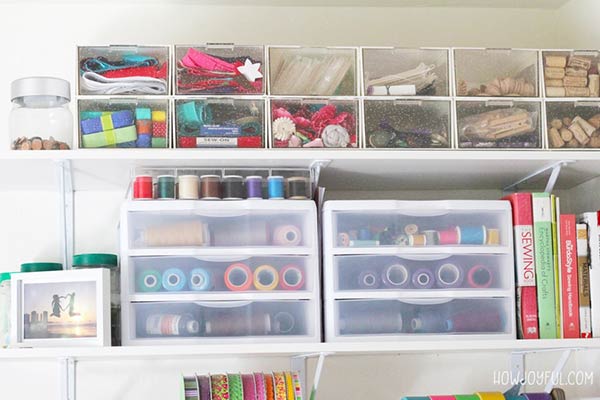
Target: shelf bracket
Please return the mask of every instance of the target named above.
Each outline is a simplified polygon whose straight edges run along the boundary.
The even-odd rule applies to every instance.
[[[519,185],[531,180],[536,177],[545,173],[551,170],[551,173],[547,183],[544,191],[548,193],[552,192],[556,183],[562,167],[575,162],[576,161],[570,160],[563,160],[558,162],[557,162],[540,169],[522,178],[516,182],[508,186],[503,189],[504,194],[507,194],[518,191]]]
[[[71,357],[59,359],[60,377],[61,381],[60,385],[60,389],[61,393],[60,398],[62,400],[76,400],[76,360]]]
[[[310,400],[315,400],[318,387],[326,355],[327,356],[334,353],[321,352],[319,353],[313,353],[296,356],[291,358],[291,367],[292,371],[298,371],[300,375],[300,379],[302,390],[304,397]],[[318,357],[317,364],[313,379],[313,383],[310,395],[308,395],[306,390],[307,386],[306,376],[307,364],[307,358]]]
[[[552,373],[550,381],[546,384],[544,392],[550,393],[555,385],[558,381],[560,375],[572,353],[572,349],[567,349],[562,352],[562,354],[557,363]]]
[[[318,187],[320,177],[321,169],[327,167],[331,162],[331,160],[316,160],[312,161],[309,167],[310,168],[314,184],[314,188]]]
[[[63,268],[67,269],[71,269],[72,259],[74,248],[74,197],[73,192],[72,169],[70,160],[56,160],[59,186],[59,222],[63,264]]]

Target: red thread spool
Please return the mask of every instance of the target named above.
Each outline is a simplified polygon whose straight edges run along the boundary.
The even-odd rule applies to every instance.
[[[439,231],[439,244],[442,245],[455,245],[459,244],[460,240],[459,234],[457,229],[455,228],[450,228],[450,229]]]
[[[144,175],[145,176],[137,176],[134,181],[133,188],[133,198],[138,200],[145,199],[153,199],[153,180],[152,176],[148,176]]]

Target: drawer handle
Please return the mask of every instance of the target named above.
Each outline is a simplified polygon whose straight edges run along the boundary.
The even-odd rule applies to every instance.
[[[397,258],[408,260],[417,261],[437,261],[447,259],[451,257],[452,257],[452,255],[440,254],[438,255],[396,255]]]
[[[212,301],[210,302],[195,302],[197,305],[208,308],[234,308],[241,307],[249,305],[253,303],[252,301]]]
[[[449,299],[445,298],[446,299],[398,299],[397,301],[401,302],[402,303],[418,305],[436,305],[449,303],[454,300],[453,299]]]

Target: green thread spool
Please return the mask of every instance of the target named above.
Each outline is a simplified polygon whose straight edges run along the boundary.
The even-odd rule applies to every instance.
[[[162,274],[158,271],[149,269],[137,274],[137,288],[138,292],[155,292],[160,291],[161,287],[162,278]]]
[[[164,175],[158,176],[157,183],[156,194],[157,192],[157,199],[175,199],[175,177],[171,175]]]

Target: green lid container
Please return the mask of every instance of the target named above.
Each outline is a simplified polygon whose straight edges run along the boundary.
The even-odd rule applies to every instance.
[[[0,283],[6,280],[10,280],[12,272],[4,272],[0,273]]]
[[[39,272],[54,271],[63,270],[63,267],[61,263],[39,262],[35,262],[31,263],[27,263],[21,264],[21,272]]]
[[[118,259],[117,255],[112,254],[94,253],[89,253],[87,254],[82,254],[74,255],[73,260],[73,268],[86,268],[95,267],[114,268],[118,267]]]

